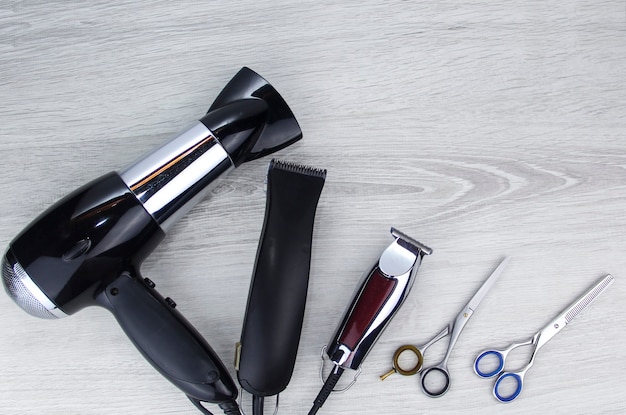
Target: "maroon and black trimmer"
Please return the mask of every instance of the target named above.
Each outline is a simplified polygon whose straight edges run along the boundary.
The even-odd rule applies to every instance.
[[[345,369],[357,370],[379,337],[397,312],[408,295],[423,256],[433,253],[430,248],[400,232],[392,227],[391,232],[395,239],[385,250],[371,269],[366,272],[332,338],[326,347],[325,352],[333,365],[331,372],[314,402],[308,415],[315,415],[331,393]]]

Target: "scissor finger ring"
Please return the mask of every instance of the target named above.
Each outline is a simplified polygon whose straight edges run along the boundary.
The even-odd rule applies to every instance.
[[[416,346],[410,345],[403,345],[396,350],[393,357],[393,366],[396,372],[402,375],[407,376],[415,375],[422,367],[423,359],[422,353],[420,351]],[[412,368],[408,369],[404,369],[400,366],[399,362],[399,358],[401,354],[405,352],[405,351],[409,351],[415,354],[418,360],[416,365]]]

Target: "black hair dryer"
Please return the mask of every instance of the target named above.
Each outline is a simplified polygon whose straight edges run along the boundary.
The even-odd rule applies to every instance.
[[[163,238],[172,225],[206,195],[217,178],[243,163],[274,152],[302,138],[299,126],[287,104],[270,84],[250,69],[243,67],[222,91],[206,115],[189,129],[119,173],[109,173],[78,189],[55,204],[37,218],[11,242],[2,263],[3,284],[10,297],[28,313],[41,318],[58,318],[73,314],[86,306],[99,305],[111,311],[125,332],[143,355],[158,371],[187,395],[198,408],[208,413],[199,402],[218,403],[227,414],[240,414],[236,405],[237,389],[226,368],[205,340],[175,308],[175,303],[154,290],[154,284],[140,275],[139,266]]]

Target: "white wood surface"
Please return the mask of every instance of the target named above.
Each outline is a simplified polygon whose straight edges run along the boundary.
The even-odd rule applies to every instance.
[[[435,249],[425,260],[409,299],[371,353],[354,388],[331,397],[319,414],[529,414],[622,414],[626,412],[624,355],[626,240],[626,5],[623,0],[341,2],[323,1],[140,2],[4,0],[0,5],[0,149],[2,155],[0,245],[4,246],[43,209],[84,182],[126,165],[202,116],[218,92],[242,65],[250,66],[276,85],[296,114],[306,138],[277,156],[329,170],[318,209],[307,311],[294,376],[281,398],[281,415],[306,413],[319,389],[319,350],[331,335],[360,275],[391,240],[387,230],[393,225]],[[58,321],[38,320],[26,314],[2,294],[0,298],[0,414],[195,414],[195,408],[143,360],[108,313],[95,307]],[[264,210],[263,181],[268,159],[243,165],[175,227],[142,267],[163,295],[170,296],[231,368],[234,344],[238,339]],[[541,351],[518,402],[502,405],[491,396],[491,382],[477,378],[470,367],[477,351],[530,336],[606,272],[616,276],[616,283]],[[393,377],[380,382],[395,348],[404,343],[421,343],[437,333],[457,313],[504,254],[513,256],[510,266],[466,328],[450,360],[452,387],[442,399],[429,399],[419,391],[417,378]],[[444,344],[426,360],[432,362],[443,353]]]

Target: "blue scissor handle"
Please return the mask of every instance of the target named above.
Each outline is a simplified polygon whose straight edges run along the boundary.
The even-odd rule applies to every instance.
[[[493,377],[497,375],[503,370],[504,366],[504,357],[502,353],[498,351],[494,350],[489,350],[482,353],[477,357],[475,361],[474,366],[475,373],[481,377],[486,378]],[[492,371],[488,372],[484,372],[479,369],[479,364],[482,359],[489,355],[493,355],[497,357],[499,362],[498,367]]]
[[[500,401],[506,403],[510,402],[517,398],[521,392],[523,384],[522,377],[516,373],[504,373],[496,380],[493,391],[496,398]],[[500,385],[503,380],[510,377],[516,380],[517,386],[516,390],[512,394],[508,396],[502,396],[498,390]]]

